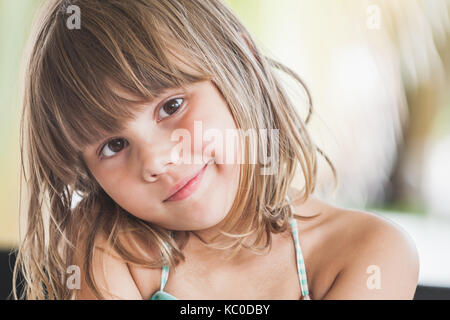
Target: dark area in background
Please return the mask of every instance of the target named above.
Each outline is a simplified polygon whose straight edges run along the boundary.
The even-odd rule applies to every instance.
[[[4,250],[0,250],[0,300],[12,299],[12,272],[14,267],[15,259],[15,252],[11,251]],[[418,286],[413,300],[450,300],[450,288],[444,288],[424,286]],[[18,283],[20,283],[22,279],[20,277]]]
[[[0,250],[0,300],[13,300],[12,287],[12,282],[14,266],[16,256],[14,251]],[[19,276],[18,283],[20,283],[23,279]],[[19,296],[21,291],[18,291]],[[20,287],[17,289],[20,290]]]

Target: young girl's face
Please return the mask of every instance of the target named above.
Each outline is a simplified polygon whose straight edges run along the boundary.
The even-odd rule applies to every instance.
[[[111,136],[87,147],[83,152],[84,159],[92,174],[108,195],[119,205],[131,214],[139,218],[171,230],[205,230],[215,226],[224,219],[231,207],[237,191],[239,175],[239,164],[235,161],[213,161],[217,159],[226,159],[226,149],[225,141],[222,147],[213,147],[220,145],[201,135],[208,131],[226,137],[226,132],[237,129],[228,105],[213,81],[202,81],[190,85],[185,89],[168,89],[153,101],[145,104],[143,111],[138,114],[136,118],[127,123],[125,129],[117,135]],[[172,197],[170,197],[185,181],[199,173],[201,177],[194,180]],[[181,152],[181,141],[185,141],[190,148]],[[183,132],[183,140],[171,136],[177,132]],[[237,146],[232,153],[238,155]],[[116,91],[124,97],[124,92]]]

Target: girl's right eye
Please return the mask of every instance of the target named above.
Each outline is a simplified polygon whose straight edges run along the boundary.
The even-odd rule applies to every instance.
[[[118,139],[114,139],[107,141],[104,145],[100,150],[100,151],[99,155],[103,158],[109,158],[113,156],[124,148],[125,148],[128,142],[124,139],[120,138],[116,138]]]

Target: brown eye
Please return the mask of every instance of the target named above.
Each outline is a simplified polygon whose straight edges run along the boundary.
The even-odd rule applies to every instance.
[[[106,143],[102,149],[101,150],[100,155],[108,158],[109,157],[114,156],[116,152],[117,153],[121,151],[126,145],[126,140],[122,139],[113,139]]]
[[[178,111],[180,108],[184,99],[182,98],[178,98],[170,100],[163,105],[158,112],[160,119],[162,119],[171,115]]]

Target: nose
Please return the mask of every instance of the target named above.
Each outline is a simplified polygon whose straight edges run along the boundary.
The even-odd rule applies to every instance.
[[[145,144],[139,148],[139,153],[138,157],[140,165],[140,174],[144,181],[149,182],[154,182],[160,178],[160,176],[167,172],[170,166],[178,163],[179,157],[173,149],[170,143],[165,144],[153,145],[152,146]]]

